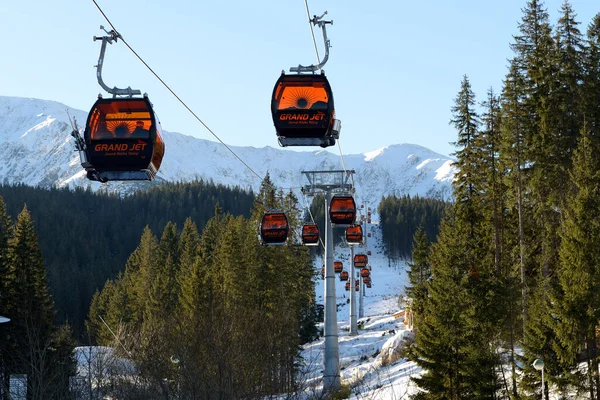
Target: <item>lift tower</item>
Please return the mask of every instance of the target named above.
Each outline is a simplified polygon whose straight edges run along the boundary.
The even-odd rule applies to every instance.
[[[323,392],[328,393],[338,390],[340,386],[340,371],[337,320],[335,277],[334,266],[334,250],[332,228],[329,211],[329,205],[334,194],[339,193],[349,194],[355,192],[350,180],[355,170],[334,170],[330,171],[302,171],[309,183],[301,189],[305,195],[312,196],[325,193],[325,279],[324,296],[325,300],[324,321],[325,348],[324,353]],[[354,289],[352,281],[352,290]]]

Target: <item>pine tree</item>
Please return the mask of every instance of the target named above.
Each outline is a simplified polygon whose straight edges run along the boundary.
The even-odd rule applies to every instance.
[[[582,90],[582,111],[587,128],[593,137],[600,137],[600,110],[597,105],[600,104],[600,13],[593,18],[592,22],[588,25],[586,44],[584,51],[583,62],[584,68]]]
[[[9,242],[12,237],[12,223],[7,213],[4,201],[0,196],[0,312],[2,316],[9,316],[6,313],[10,304],[10,299],[8,295],[9,287],[8,283],[14,279],[10,272]],[[8,364],[9,346],[8,348],[9,336],[9,328],[4,326],[7,324],[0,324],[0,371],[4,371]],[[0,394],[2,389],[8,387],[8,376],[0,375]]]
[[[476,225],[479,218],[477,214],[479,190],[477,186],[480,182],[478,171],[480,155],[475,144],[478,136],[479,116],[475,109],[476,100],[467,76],[465,75],[461,83],[461,89],[456,97],[452,108],[453,118],[450,122],[458,130],[458,139],[454,144],[458,149],[454,154],[457,158],[455,165],[460,171],[453,183],[453,194],[458,205],[457,212],[461,218],[469,224],[471,237],[475,236]]]
[[[598,374],[597,334],[596,329],[600,322],[600,297],[598,290],[600,283],[600,219],[592,217],[600,215],[600,160],[598,156],[600,145],[597,138],[592,137],[588,129],[584,129],[575,157],[571,179],[575,187],[575,194],[569,198],[561,230],[560,265],[558,272],[558,294],[552,303],[554,307],[552,313],[556,319],[554,326],[559,343],[554,348],[558,355],[560,363],[566,375],[578,374],[578,362],[583,346],[585,358],[588,362],[587,377],[590,399],[600,399],[600,380]]]
[[[64,381],[68,376],[59,374],[58,365],[72,365],[72,344],[61,344],[58,350],[53,323],[55,312],[47,283],[45,266],[29,211],[26,206],[18,216],[13,235],[9,242],[10,278],[6,284],[8,297],[7,310],[12,319],[9,328],[11,337],[9,342],[11,359],[8,369],[8,373],[24,373],[28,375],[28,391],[32,399],[56,398],[60,387],[64,387]],[[63,371],[70,371],[69,367]]]
[[[428,260],[431,245],[424,230],[420,225],[414,236],[414,240],[412,256],[412,261],[408,263],[409,267],[408,275],[410,286],[405,287],[405,293],[412,300],[411,309],[415,320],[418,320],[423,312],[428,294],[427,286],[431,276],[431,267]]]

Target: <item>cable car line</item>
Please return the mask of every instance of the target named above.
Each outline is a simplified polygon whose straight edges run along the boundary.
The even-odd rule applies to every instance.
[[[317,59],[317,63],[320,64],[320,58],[316,41],[313,25],[311,25],[311,18],[308,4],[308,0],[304,0],[306,8],[309,26],[311,33],[315,51]]]
[[[116,34],[133,54],[143,63],[146,67],[161,83],[192,115],[200,123],[230,152],[260,180],[264,179],[257,173],[243,160],[226,144],[222,141],[204,121],[180,98],[171,88],[144,60],[127,42],[118,32],[118,31],[104,12],[95,0],[92,0],[95,5]]]

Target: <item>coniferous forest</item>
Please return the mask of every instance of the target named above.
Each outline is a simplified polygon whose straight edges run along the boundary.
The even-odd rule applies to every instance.
[[[8,213],[14,220],[26,204],[39,237],[39,245],[44,257],[50,289],[57,311],[57,321],[61,323],[68,321],[80,342],[88,343],[85,333],[84,323],[87,317],[91,299],[95,291],[102,288],[107,279],[112,279],[123,269],[126,261],[137,245],[146,225],[158,235],[170,221],[181,229],[185,220],[189,217],[201,230],[213,215],[215,204],[220,204],[224,212],[249,217],[255,194],[236,188],[230,188],[202,181],[186,183],[169,183],[122,198],[117,196],[80,190],[53,189],[49,190],[24,186],[0,186],[0,195],[4,199]]]
[[[579,398],[600,399],[600,377],[598,361],[600,314],[600,151],[600,13],[583,29],[568,1],[563,2],[558,21],[553,25],[542,1],[528,0],[511,46],[513,54],[500,92],[491,88],[479,98],[472,90],[468,76],[464,76],[453,106],[451,124],[457,129],[456,165],[460,170],[453,184],[455,203],[446,211],[435,245],[421,231],[416,235],[408,289],[416,317],[416,344],[411,351],[415,361],[427,371],[414,380],[422,390],[414,399],[486,399],[507,398],[538,399],[541,395],[541,373],[532,366],[535,359],[542,359],[545,365],[545,398],[550,399],[549,390],[561,398]]]

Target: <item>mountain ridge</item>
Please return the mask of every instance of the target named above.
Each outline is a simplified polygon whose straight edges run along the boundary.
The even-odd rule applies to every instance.
[[[112,182],[105,184],[88,181],[82,168],[71,135],[71,126],[67,114],[76,118],[81,129],[88,114],[55,101],[28,98],[0,96],[0,158],[4,161],[0,166],[0,181],[6,184],[22,183],[33,186],[50,187],[78,187],[117,192],[124,195],[148,186],[147,182]],[[354,178],[358,198],[373,204],[377,204],[383,195],[408,195],[451,200],[451,182],[456,171],[452,159],[434,152],[420,145],[403,143],[390,145],[360,154],[344,154],[345,168],[357,171]],[[230,186],[236,186],[257,191],[261,181],[220,143],[174,132],[164,131],[166,151],[155,185],[165,181],[189,181],[195,179],[211,179],[215,182]],[[268,172],[272,180],[278,187],[289,188],[299,192],[300,187],[306,183],[301,170],[343,170],[340,156],[321,149],[304,152],[286,150],[270,146],[258,148],[250,146],[228,146],[262,178]]]

